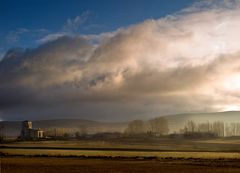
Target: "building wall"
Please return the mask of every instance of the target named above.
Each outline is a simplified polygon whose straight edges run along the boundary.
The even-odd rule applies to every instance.
[[[44,136],[44,132],[41,130],[37,130],[37,138],[43,138]]]
[[[39,129],[32,129],[32,122],[30,121],[25,121],[23,122],[22,123],[21,138],[27,140],[32,139],[36,139],[43,138],[44,136],[44,131]]]

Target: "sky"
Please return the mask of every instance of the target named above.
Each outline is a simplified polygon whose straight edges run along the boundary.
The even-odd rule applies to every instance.
[[[136,119],[146,119],[157,116],[181,113],[231,111],[240,110],[240,20],[240,2],[236,0],[210,0],[206,1],[174,0],[137,0],[130,1],[124,0],[105,0],[100,2],[96,0],[82,1],[70,1],[24,0],[19,1],[3,0],[0,4],[0,34],[1,38],[0,43],[0,116],[1,120],[10,120],[68,118],[79,118],[104,121],[126,121]]]
[[[55,38],[58,36],[65,34],[99,34],[103,32],[108,32],[116,30],[119,28],[124,27],[141,22],[147,19],[157,19],[182,9],[192,3],[192,0],[173,0],[170,4],[168,0],[154,0],[150,3],[146,0],[104,0],[100,2],[96,0],[60,0],[56,1],[42,0],[2,0],[0,3],[0,34],[1,38],[0,45],[0,57],[3,57],[7,50],[14,47],[32,48],[38,46],[44,38]]]

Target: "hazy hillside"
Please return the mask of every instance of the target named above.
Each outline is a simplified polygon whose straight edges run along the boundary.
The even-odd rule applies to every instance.
[[[33,121],[33,128],[40,128],[45,130],[51,128],[56,128],[73,129],[76,131],[80,131],[84,128],[88,133],[107,132],[123,132],[127,125],[127,123],[106,123],[88,120],[78,119],[56,119],[52,120],[43,120]],[[19,135],[21,130],[21,121],[2,121],[0,124],[4,129],[4,133],[8,136],[14,136],[14,137]]]
[[[226,123],[239,122],[240,122],[240,111],[231,111],[227,112],[223,112],[205,113],[201,113],[183,114],[179,114],[167,116],[164,116],[168,119],[169,123],[169,127],[171,132],[177,131],[184,126],[185,123],[189,120],[191,120],[197,123],[207,122],[222,121]]]
[[[40,128],[44,129],[53,128],[58,128],[73,129],[76,131],[80,131],[84,128],[88,133],[107,132],[123,132],[127,126],[128,122],[122,123],[106,123],[88,120],[78,119],[56,119],[54,120],[45,120],[33,121],[33,128]],[[185,124],[188,120],[192,120],[198,123],[205,122],[222,121],[226,123],[240,122],[240,111],[233,111],[229,112],[225,112],[207,113],[203,113],[181,114],[164,116],[168,119],[170,132],[179,131],[180,128],[183,128]],[[0,125],[4,127],[5,133],[9,136],[15,136],[19,135],[21,128],[21,121],[4,121],[0,123]]]

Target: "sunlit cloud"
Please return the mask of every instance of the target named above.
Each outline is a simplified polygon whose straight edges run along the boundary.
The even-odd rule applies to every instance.
[[[88,11],[84,11],[82,14],[73,18],[68,18],[60,31],[54,32],[49,33],[43,37],[37,40],[37,42],[41,44],[49,42],[57,39],[64,36],[76,36],[77,32],[80,28],[87,20],[90,14],[90,12]]]
[[[137,118],[146,118],[170,113],[239,110],[240,96],[240,58],[240,17],[240,10],[239,1],[216,3],[205,2],[196,4],[176,14],[155,20],[147,20],[141,23],[117,30],[110,33],[105,33],[98,35],[50,35],[42,39],[43,44],[38,48],[26,51],[22,54],[11,56],[2,60],[0,66],[0,105],[6,116],[11,115],[15,116],[20,112],[26,114],[35,114],[35,116],[56,116],[90,117],[98,119],[119,119],[123,120]],[[69,21],[69,26],[74,26],[80,20],[76,18]]]
[[[69,35],[67,34],[69,33],[61,32],[57,32],[59,33],[55,33],[49,34],[38,40],[36,41],[41,44],[55,40],[61,37]]]

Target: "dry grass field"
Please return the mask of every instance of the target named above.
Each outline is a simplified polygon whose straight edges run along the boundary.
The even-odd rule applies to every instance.
[[[68,173],[131,173],[135,172],[142,173],[183,173],[225,173],[223,172],[239,173],[240,169],[239,160],[234,160],[228,159],[222,160],[200,159],[175,159],[171,158],[165,159],[145,159],[141,160],[131,159],[114,159],[110,158],[106,159],[88,158],[74,158],[42,157],[3,157],[1,161],[1,169],[2,173]]]
[[[120,141],[90,141],[86,140],[78,141],[39,141],[6,143],[1,145],[1,173],[75,173],[79,172],[88,173],[117,173],[140,172],[138,173],[156,172],[169,173],[167,172],[190,173],[221,173],[223,172],[240,173],[240,139],[222,139],[200,140],[155,139],[146,141],[141,141],[138,139],[123,139]]]
[[[2,144],[0,146],[15,147],[23,147],[58,148],[72,149],[77,148],[116,148],[137,149],[146,149],[174,151],[233,151],[240,151],[240,137],[236,138],[226,138],[204,139],[184,139],[180,138],[180,139],[171,138],[165,137],[167,138],[144,138],[122,137],[124,138],[105,140],[77,140],[61,141],[63,140],[55,141],[36,141],[14,142]]]

